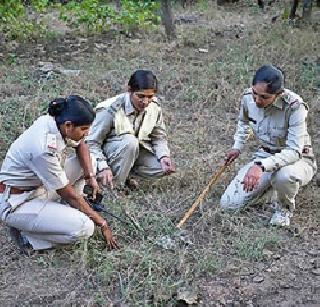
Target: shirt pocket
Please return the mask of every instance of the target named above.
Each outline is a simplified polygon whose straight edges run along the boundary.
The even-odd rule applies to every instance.
[[[257,120],[255,118],[248,116],[249,124],[250,127],[254,134],[256,135],[258,131]]]
[[[272,126],[270,130],[270,134],[271,142],[275,144],[276,146],[280,147],[284,146],[286,141],[286,137],[287,131],[285,127],[281,125],[277,126]]]

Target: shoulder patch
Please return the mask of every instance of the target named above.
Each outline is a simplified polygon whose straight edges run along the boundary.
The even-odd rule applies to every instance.
[[[125,100],[120,97],[114,101],[109,105],[107,109],[109,113],[113,115],[114,114],[122,107],[124,107],[125,103]]]
[[[57,136],[54,134],[52,134],[48,133],[46,139],[46,148],[52,150],[56,150],[57,148]]]
[[[121,100],[122,100],[123,96],[123,94],[119,94],[121,95],[118,95],[114,97],[108,99],[99,103],[96,107],[96,110],[102,109],[106,109],[110,106],[114,104],[116,101]]]
[[[153,97],[152,102],[156,103],[159,107],[161,103],[160,104],[160,99],[157,97]]]
[[[286,104],[292,109],[298,109],[302,103],[307,109],[307,105],[305,104],[300,96],[288,90],[285,90],[285,92],[282,97]]]

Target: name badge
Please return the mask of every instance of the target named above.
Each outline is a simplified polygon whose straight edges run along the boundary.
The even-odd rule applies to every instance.
[[[47,140],[46,144],[47,148],[52,149],[57,149],[57,139],[55,134],[47,134]]]

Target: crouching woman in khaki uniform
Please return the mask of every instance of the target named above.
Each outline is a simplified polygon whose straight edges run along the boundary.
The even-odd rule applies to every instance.
[[[90,129],[89,135],[86,139],[91,153],[97,164],[98,177],[101,177],[103,185],[108,185],[113,186],[113,178],[117,183],[122,184],[127,181],[129,174],[136,175],[142,177],[159,177],[170,174],[176,170],[170,157],[170,152],[168,147],[166,130],[163,118],[162,109],[155,95],[157,91],[157,78],[151,71],[145,70],[137,70],[132,75],[128,83],[128,92],[119,95],[102,102],[97,107],[97,115]]]
[[[29,244],[36,250],[51,248],[59,244],[67,244],[92,235],[94,230],[94,224],[100,227],[103,236],[110,248],[116,248],[117,244],[105,220],[89,206],[81,195],[84,181],[91,185],[96,193],[98,189],[98,185],[95,179],[88,149],[83,139],[95,117],[92,107],[87,101],[77,95],[65,98],[59,98],[51,102],[48,109],[49,115],[41,116],[10,146],[0,172],[0,218],[7,226],[21,248]],[[74,149],[76,154],[72,157],[66,159],[68,147]]]
[[[271,225],[289,226],[291,218],[295,209],[295,199],[301,186],[307,185],[311,180],[317,169],[316,163],[312,148],[310,136],[307,129],[307,121],[308,107],[301,97],[288,89],[284,88],[284,76],[281,70],[271,65],[264,65],[257,70],[253,78],[252,87],[246,90],[242,95],[238,124],[234,139],[233,149],[226,153],[226,164],[231,164],[239,155],[249,137],[252,133],[260,144],[250,162],[242,168],[227,188],[221,198],[221,207],[225,209],[238,209],[259,199],[271,187],[274,197],[273,202],[274,213],[270,221]]]

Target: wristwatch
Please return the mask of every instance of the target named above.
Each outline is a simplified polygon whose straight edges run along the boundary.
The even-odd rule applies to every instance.
[[[265,169],[261,161],[255,161],[254,164],[255,165],[259,166],[262,170],[264,173]]]

